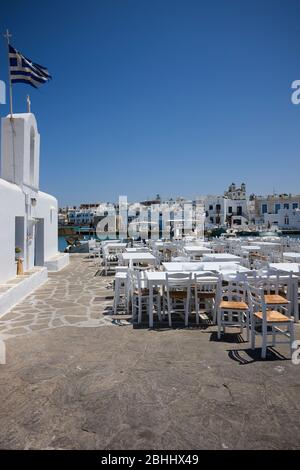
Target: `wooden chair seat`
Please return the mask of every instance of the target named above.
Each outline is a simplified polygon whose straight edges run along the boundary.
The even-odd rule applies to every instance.
[[[241,301],[221,301],[219,308],[223,310],[248,310],[248,306],[245,302]]]
[[[170,291],[169,293],[170,297],[175,299],[182,300],[187,298],[187,291]]]
[[[149,294],[149,289],[147,288],[142,288],[140,292],[142,296],[148,296]],[[153,294],[157,294],[159,293],[159,289],[157,288],[153,288]],[[139,295],[139,291],[137,290],[135,290],[134,293],[135,296],[138,296]]]
[[[279,322],[277,323],[292,321],[290,318],[275,310],[268,310],[267,313],[267,322],[273,322],[271,323]],[[262,320],[263,316],[263,313],[261,312],[255,312],[254,314],[258,319]]]
[[[266,294],[264,297],[264,298],[266,305],[272,305],[276,304],[281,305],[288,305],[289,303],[289,301],[284,297],[280,295],[274,294]]]
[[[214,293],[216,292],[200,292],[202,291],[198,292],[198,298],[202,299],[203,298],[205,299],[214,298],[216,294]]]

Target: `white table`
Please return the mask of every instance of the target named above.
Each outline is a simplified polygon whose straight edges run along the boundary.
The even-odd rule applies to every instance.
[[[257,245],[243,245],[245,246],[241,246],[241,250],[244,251],[252,252],[259,251],[261,250],[261,246]]]
[[[128,246],[127,245],[126,243],[109,242],[104,245],[105,249],[112,250],[117,250],[124,249]]]
[[[116,244],[121,243],[121,240],[117,239],[115,240],[104,240],[100,242],[102,246],[106,246],[108,244]]]
[[[147,252],[134,252],[132,253],[124,253],[121,255],[121,259],[123,260],[125,264],[130,265],[128,264],[143,263],[155,264],[156,260],[156,258],[151,253]]]
[[[166,282],[166,272],[158,271],[146,271],[147,281],[148,279],[149,297],[149,327],[152,328],[153,326],[153,288],[156,286],[165,286]],[[209,282],[210,283],[215,283],[216,286],[219,280],[218,277],[210,276],[209,275],[200,279],[196,282],[205,284]],[[194,277],[196,274],[194,272]]]
[[[300,264],[296,263],[282,262],[284,263],[269,263],[269,265],[270,267],[280,271],[283,271],[288,273],[291,272],[299,274],[300,272]]]
[[[219,271],[223,267],[229,264],[232,265],[237,263],[221,262],[203,262],[199,261],[195,262],[191,261],[179,262],[174,261],[172,262],[163,262],[162,264],[165,270],[174,272],[187,271]]]
[[[141,248],[131,247],[129,247],[125,249],[125,252],[128,253],[134,253],[141,252]],[[147,247],[143,248],[143,253],[145,253],[149,251]]]
[[[264,241],[259,241],[255,240],[257,241],[250,241],[251,244],[253,244],[265,247],[277,247],[275,248],[281,247],[281,243],[279,242],[274,242],[268,241],[270,242]]]
[[[242,261],[241,257],[228,253],[211,253],[203,256],[203,262],[208,261],[219,262],[217,261],[226,262],[234,262],[238,263]]]
[[[296,262],[300,262],[300,253],[296,252],[283,252],[283,258],[287,260],[290,260]]]
[[[184,251],[188,254],[196,255],[200,255],[208,253],[211,253],[212,250],[206,246],[198,245],[189,245],[184,247]]]
[[[229,280],[234,275],[251,273],[252,271],[247,268],[236,263],[224,262],[217,262],[219,263],[211,262],[166,262],[162,263],[165,270],[169,272],[195,272],[200,273],[204,271],[211,272],[216,272],[221,274],[223,280]]]

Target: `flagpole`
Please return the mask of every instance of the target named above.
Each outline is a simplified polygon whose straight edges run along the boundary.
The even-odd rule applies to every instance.
[[[12,88],[12,84],[10,68],[9,47],[9,39],[12,35],[10,34],[8,28],[5,35],[4,33],[4,36],[7,40],[8,60],[8,72],[9,82],[10,102],[10,119],[12,131],[12,142],[13,162],[13,181],[15,182],[16,169],[15,166],[15,144],[14,137],[15,133],[13,117],[13,109]]]
[[[8,28],[5,33],[4,36],[7,40],[8,59],[8,70],[9,84],[10,102],[10,118],[13,119],[13,108],[12,89],[12,85],[10,69],[9,49],[9,39],[12,35],[10,34]]]

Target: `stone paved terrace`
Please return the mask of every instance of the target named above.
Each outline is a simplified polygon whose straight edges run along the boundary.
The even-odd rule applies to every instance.
[[[269,353],[266,361],[260,360],[259,351],[251,352],[248,344],[235,334],[227,334],[222,341],[216,341],[215,326],[204,328],[158,329],[134,328],[127,316],[112,317],[112,278],[97,277],[94,264],[84,256],[71,256],[71,264],[61,272],[49,275],[49,281],[27,298],[0,320],[0,330],[7,347],[7,365],[0,365],[0,448],[43,449],[275,449],[300,448],[300,365],[296,366],[286,359],[288,351],[284,345]],[[300,337],[299,324],[295,336]]]

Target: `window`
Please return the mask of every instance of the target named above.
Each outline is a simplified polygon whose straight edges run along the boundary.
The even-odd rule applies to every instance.
[[[285,225],[289,225],[289,217],[286,216],[284,220]]]
[[[221,209],[221,205],[220,204],[216,204],[216,210],[218,213]]]
[[[261,208],[262,212],[262,214],[268,213],[267,212],[267,204],[262,204]]]
[[[298,209],[298,203],[293,203],[292,206],[293,209]]]
[[[280,203],[276,203],[274,207],[274,210],[275,214],[278,214],[279,209],[280,211],[281,205]]]
[[[213,205],[209,205],[209,210],[213,210]]]
[[[233,222],[233,224],[237,225],[241,225],[241,220],[239,219],[234,219]]]
[[[242,215],[242,206],[237,206],[237,215]]]
[[[283,208],[288,210],[289,208],[289,203],[284,203],[283,207],[285,207]]]
[[[228,209],[228,213],[230,213],[231,215],[232,211],[232,206],[229,206]]]
[[[214,218],[212,217],[210,217],[210,222],[213,223],[214,222]]]

